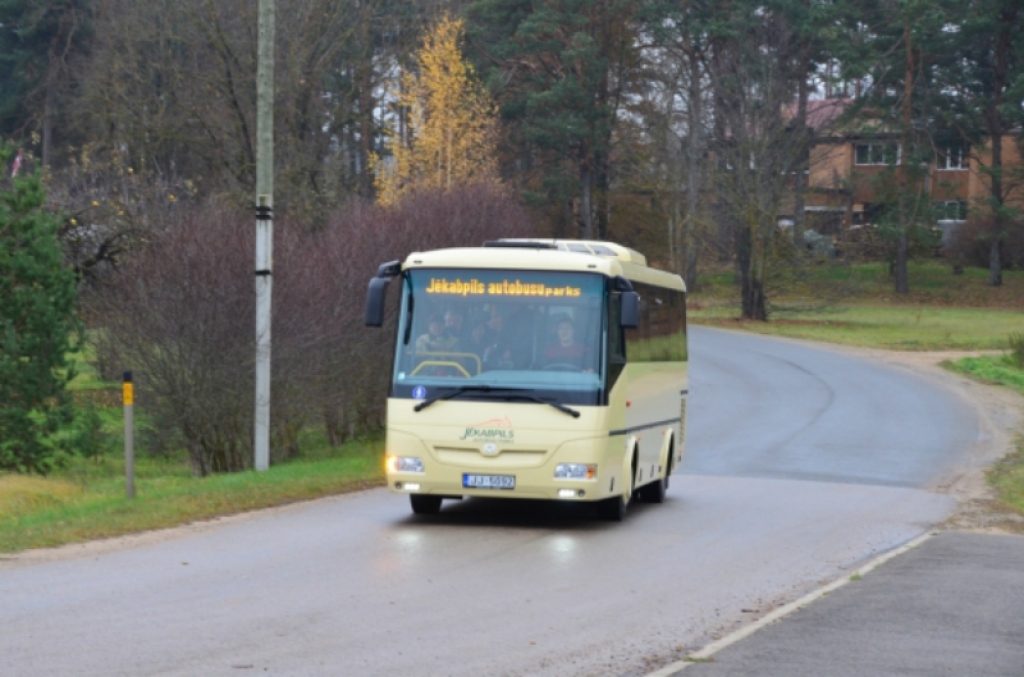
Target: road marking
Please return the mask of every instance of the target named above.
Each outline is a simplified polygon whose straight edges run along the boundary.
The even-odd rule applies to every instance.
[[[806,606],[820,598],[851,582],[851,578],[855,577],[859,578],[892,559],[908,551],[917,547],[937,534],[939,532],[930,531],[889,552],[878,557],[854,572],[846,575],[804,596],[773,611],[755,622],[711,643],[699,650],[689,655],[686,659],[674,662],[643,677],[674,677],[693,664],[705,662],[715,654],[731,645],[748,637],[760,629]]]

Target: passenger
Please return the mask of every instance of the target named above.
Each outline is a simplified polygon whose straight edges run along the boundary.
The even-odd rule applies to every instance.
[[[575,329],[572,320],[565,318],[558,323],[557,332],[558,339],[556,343],[549,345],[545,350],[544,354],[545,366],[564,365],[587,371],[592,371],[588,368],[589,355],[590,351],[588,347],[575,339]]]
[[[465,343],[463,333],[463,318],[461,312],[456,309],[450,309],[444,313],[444,319],[445,333],[449,336],[457,340],[460,344]]]
[[[458,342],[457,339],[446,334],[444,322],[442,317],[436,314],[430,316],[428,322],[428,333],[418,337],[415,343],[415,348],[417,352],[451,352],[455,350]]]
[[[485,325],[484,350],[482,357],[485,367],[491,369],[510,369],[514,368],[509,341],[505,331],[504,318],[496,313]]]
[[[485,352],[488,345],[488,337],[487,326],[484,322],[474,327],[470,335],[468,350],[483,358]]]

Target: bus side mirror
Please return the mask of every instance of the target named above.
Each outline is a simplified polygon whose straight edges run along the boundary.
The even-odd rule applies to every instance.
[[[365,311],[365,325],[373,327],[382,327],[385,313],[386,292],[391,278],[373,277],[370,281],[367,295]]]
[[[376,276],[370,281],[368,291],[365,310],[365,326],[381,327],[384,321],[385,311],[386,292],[391,278],[401,274],[401,262],[396,260],[384,263],[380,265]]]
[[[621,302],[620,325],[624,328],[637,328],[639,325],[639,295],[636,291],[621,292]]]

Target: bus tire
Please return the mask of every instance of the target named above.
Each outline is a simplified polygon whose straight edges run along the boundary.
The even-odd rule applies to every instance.
[[[422,494],[409,494],[412,511],[416,514],[437,514],[440,510],[442,502],[442,497],[438,496]]]
[[[605,499],[597,503],[597,508],[599,517],[604,520],[609,521],[619,522],[623,520],[627,512],[628,504],[624,495],[620,495]]]
[[[663,503],[667,486],[667,477],[659,479],[645,486],[641,490],[641,497],[646,502],[657,504]]]

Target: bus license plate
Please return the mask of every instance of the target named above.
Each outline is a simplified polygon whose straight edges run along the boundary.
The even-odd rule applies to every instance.
[[[499,475],[489,475],[463,474],[463,488],[490,489],[499,489],[510,490],[515,488],[515,476]]]

